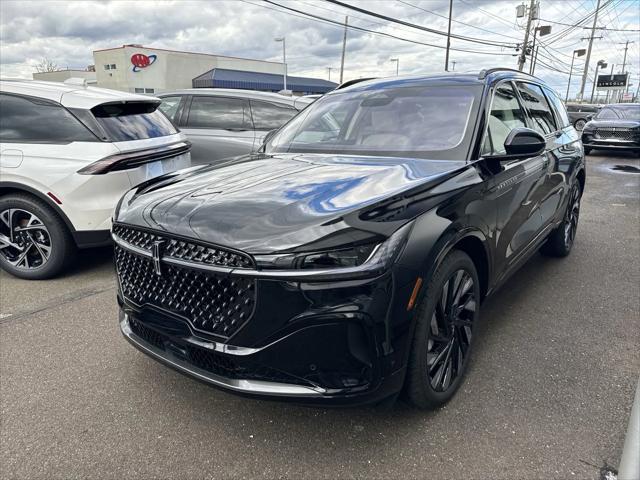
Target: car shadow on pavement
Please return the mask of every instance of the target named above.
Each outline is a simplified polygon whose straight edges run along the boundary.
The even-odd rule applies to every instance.
[[[106,247],[94,248],[78,250],[70,265],[58,278],[64,278],[76,276],[91,272],[95,270],[112,268],[114,272],[113,263],[113,247],[107,245]]]

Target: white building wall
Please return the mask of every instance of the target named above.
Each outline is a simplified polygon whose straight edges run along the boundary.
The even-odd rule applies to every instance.
[[[58,70],[60,71],[48,72],[37,72],[32,74],[34,80],[58,82],[63,82],[70,78],[82,78],[86,79],[88,84],[96,84],[96,72],[80,70]]]
[[[281,74],[283,70],[283,63],[213,55],[155,49],[143,47],[126,46],[114,49],[94,51],[94,57],[98,87],[134,92],[139,88],[138,93],[158,93],[171,90],[188,88],[192,87],[192,79],[214,68],[221,68],[264,73],[272,73]],[[134,70],[130,57],[139,53],[149,56],[156,55],[156,60],[147,67]],[[109,69],[105,69],[105,65],[109,65]]]

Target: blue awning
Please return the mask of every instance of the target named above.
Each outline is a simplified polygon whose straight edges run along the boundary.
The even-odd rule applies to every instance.
[[[225,88],[242,89],[277,92],[284,89],[283,75],[214,68],[191,80],[193,88]],[[321,94],[332,90],[338,87],[336,83],[321,79],[291,76],[287,76],[287,89],[296,92],[301,92],[305,94]]]

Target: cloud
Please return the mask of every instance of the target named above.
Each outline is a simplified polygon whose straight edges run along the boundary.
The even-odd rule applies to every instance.
[[[3,0],[0,4],[0,70],[3,76],[18,76],[30,78],[37,64],[44,56],[62,67],[83,68],[93,63],[92,51],[134,42],[153,47],[212,53],[276,61],[281,61],[281,44],[272,41],[275,36],[286,35],[289,70],[293,75],[310,75],[326,78],[328,67],[333,67],[332,79],[336,79],[341,57],[343,30],[341,26],[304,16],[258,0],[176,1],[61,2]],[[385,34],[443,47],[446,41],[445,37],[394,24],[319,0],[275,0],[277,3],[341,23],[347,13],[351,25],[373,30],[376,34],[353,30],[348,31],[345,78],[394,75],[395,67],[389,58],[399,58],[401,74],[419,74],[443,71],[445,50],[381,36]],[[524,35],[522,22],[515,20],[515,9],[521,0],[455,0],[452,29],[454,34],[511,43],[511,49],[452,39],[450,59],[459,71],[474,71],[493,66],[515,67],[514,46]],[[388,0],[382,1],[344,0],[366,9],[443,31],[447,28],[448,0]],[[536,73],[559,90],[564,91],[568,75],[553,70],[568,71],[573,49],[585,47],[585,30],[579,28],[541,50]],[[592,65],[600,58],[619,65],[622,61],[621,41],[637,41],[629,48],[628,57],[636,82],[640,60],[640,40],[638,33],[605,31],[602,40],[595,41]],[[638,28],[640,21],[636,0],[621,0],[612,8],[603,10],[599,24],[611,28]],[[569,0],[562,2],[543,1],[541,18],[570,24],[590,13],[581,0]],[[577,91],[583,59],[576,61],[572,91]],[[472,53],[460,50],[501,53],[506,55],[491,55]],[[563,25],[552,24],[554,34],[566,29]]]

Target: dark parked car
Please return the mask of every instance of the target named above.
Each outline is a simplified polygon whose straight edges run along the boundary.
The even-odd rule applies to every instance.
[[[510,70],[498,69],[471,75],[441,75],[373,80],[338,89],[324,96],[268,138],[260,153],[220,165],[165,176],[141,185],[124,196],[116,212],[113,233],[119,287],[120,327],[128,341],[151,357],[207,383],[242,394],[322,404],[357,404],[393,399],[402,389],[413,404],[430,409],[446,402],[460,385],[473,346],[482,301],[539,249],[553,256],[568,256],[574,242],[585,176],[582,146],[558,96],[539,79]]]
[[[569,118],[571,122],[577,130],[582,130],[587,122],[593,118],[598,112],[600,107],[598,105],[582,104],[567,104],[566,108]]]
[[[640,156],[640,104],[629,104],[614,104],[603,107],[595,117],[595,118],[586,124],[582,132],[582,140],[586,155],[595,149],[600,150],[620,150],[633,152]]]

